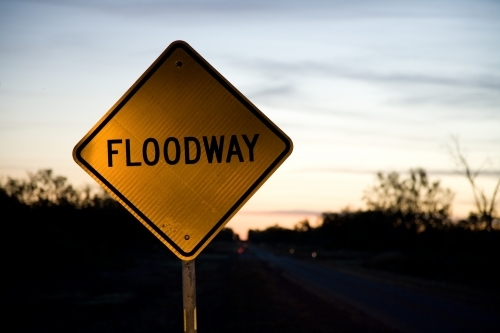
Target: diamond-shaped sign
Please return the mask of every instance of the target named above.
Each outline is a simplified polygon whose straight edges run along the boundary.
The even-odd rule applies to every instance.
[[[289,138],[185,42],[175,41],[163,53],[125,94],[73,149],[74,160],[180,258],[184,260],[194,259],[200,252],[291,153],[293,144]]]

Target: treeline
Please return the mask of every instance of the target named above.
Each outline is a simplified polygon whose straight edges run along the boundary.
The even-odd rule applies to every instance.
[[[431,182],[423,169],[415,169],[405,178],[395,172],[377,175],[377,184],[365,190],[363,198],[369,209],[356,211],[347,210],[335,213],[322,213],[320,225],[312,228],[307,220],[297,224],[293,230],[274,226],[261,231],[253,230],[249,231],[249,241],[256,243],[279,244],[289,244],[327,250],[348,249],[370,251],[412,251],[445,252],[476,254],[486,257],[500,250],[500,232],[498,228],[488,228],[488,223],[492,222],[495,227],[499,222],[492,216],[486,217],[471,213],[467,219],[455,222],[451,218],[451,206],[454,195],[450,190],[442,187],[439,181]]]
[[[18,179],[8,178],[0,184],[0,204],[3,224],[2,241],[7,251],[6,264],[9,272],[17,276],[28,276],[35,271],[39,274],[47,273],[75,271],[83,273],[108,268],[118,268],[129,263],[145,253],[153,251],[161,251],[173,258],[172,254],[143,226],[126,210],[103,191],[94,191],[89,187],[79,190],[72,187],[63,176],[55,176],[51,170],[42,170],[33,174],[28,174],[27,179]],[[230,229],[224,229],[215,241],[231,241],[236,237]]]
[[[274,226],[261,231],[253,230],[249,232],[249,242],[274,248],[281,253],[300,258],[315,258],[315,260],[334,260],[337,264],[361,266],[366,268],[387,270],[395,273],[421,277],[434,280],[464,284],[499,292],[500,271],[496,268],[500,265],[500,231],[498,227],[499,221],[493,216],[495,195],[492,196],[492,209],[485,210],[480,207],[465,220],[453,221],[450,217],[452,200],[454,195],[449,189],[442,188],[439,181],[430,182],[424,169],[410,170],[409,176],[405,178],[397,173],[378,174],[376,185],[367,189],[363,198],[367,206],[366,210],[323,213],[319,224],[313,228],[307,221],[301,221],[292,229]]]
[[[346,249],[353,250],[381,252],[386,251],[422,251],[438,253],[456,253],[480,255],[486,258],[500,251],[500,232],[496,230],[489,231],[473,229],[466,227],[462,224],[450,224],[440,227],[429,227],[421,231],[408,227],[402,222],[405,218],[398,214],[393,214],[382,211],[346,211],[338,213],[322,213],[321,222],[318,227],[311,227],[308,221],[303,221],[296,225],[294,229],[289,229],[277,226],[273,226],[261,231],[257,230],[250,230],[248,240],[255,244],[282,245],[301,247],[307,247],[312,249],[329,251]]]

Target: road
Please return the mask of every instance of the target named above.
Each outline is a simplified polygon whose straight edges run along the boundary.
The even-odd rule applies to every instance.
[[[361,311],[388,326],[403,332],[413,333],[454,332],[458,333],[467,332],[500,332],[500,314],[477,308],[469,304],[464,304],[440,296],[413,290],[343,272],[308,262],[288,257],[275,255],[259,247],[251,246],[251,250],[260,259],[272,264],[280,269],[309,290],[314,290],[325,298],[345,303]]]

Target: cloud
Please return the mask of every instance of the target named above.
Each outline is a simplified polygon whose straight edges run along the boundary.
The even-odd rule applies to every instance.
[[[383,170],[365,169],[347,168],[325,167],[309,167],[295,170],[298,172],[323,173],[336,173],[359,174],[368,174],[375,175],[379,172],[385,173],[396,172],[401,174],[405,174],[409,172],[409,170]],[[463,174],[458,171],[451,170],[437,169],[425,169],[428,175],[433,176],[454,176],[463,177]],[[480,177],[496,178],[500,177],[500,170],[494,170],[491,169],[487,170],[481,170],[479,174]]]
[[[296,7],[302,7],[299,1],[275,1],[255,0],[251,1],[239,0],[216,0],[212,1],[202,0],[144,0],[140,1],[136,0],[17,0],[14,2],[36,3],[37,5],[54,6],[92,10],[112,14],[139,17],[143,16],[154,17],[171,13],[198,14],[220,13],[225,14],[238,13],[246,15],[253,12],[258,12],[281,11]],[[329,2],[320,0],[319,3],[327,4]]]
[[[299,0],[276,0],[272,1],[262,0],[188,0],[97,0],[24,0],[25,2],[63,5],[67,6],[111,8],[115,9],[124,8],[136,8],[144,7],[158,10],[162,8],[204,9],[211,8],[224,11],[231,10],[243,10],[254,8],[264,11],[270,8],[281,10],[290,8],[299,11],[310,11],[323,12],[327,9],[335,10],[339,17],[344,17],[349,13],[349,18],[353,17],[378,16],[388,17],[395,16],[425,16],[429,17],[440,16],[450,16],[460,14],[465,15],[490,14],[499,5],[492,1],[429,1],[421,1],[417,3],[411,0],[403,1],[394,1],[388,0],[375,2],[368,0],[355,0],[347,2],[340,0],[310,0],[306,2]],[[23,2],[23,0],[11,0],[13,2]]]
[[[351,118],[367,117],[371,119],[397,121],[408,122],[407,113],[393,113],[387,115],[347,110],[343,111],[324,107],[325,102],[319,101],[312,91],[307,90],[316,82],[322,82],[324,87],[344,84],[342,80],[354,81],[350,89],[361,89],[357,84],[369,84],[379,90],[382,86],[387,92],[384,103],[398,107],[415,107],[424,109],[412,118],[412,122],[425,123],[432,119],[437,119],[445,121],[461,119],[468,120],[500,120],[498,109],[500,102],[500,75],[466,74],[449,74],[440,73],[438,68],[415,74],[412,66],[407,66],[405,70],[395,69],[375,70],[368,66],[354,66],[349,62],[333,64],[322,62],[299,61],[293,62],[282,62],[275,60],[256,59],[248,61],[248,59],[236,65],[259,75],[263,87],[259,91],[249,94],[252,98],[261,99],[271,105],[286,105],[290,108]],[[426,108],[432,106],[440,108],[439,112]],[[327,95],[323,93],[321,98],[328,100]],[[421,113],[432,111],[432,115]]]
[[[386,73],[381,71],[377,72],[370,68],[361,68],[358,64],[355,68],[351,64],[345,63],[338,65],[333,65],[329,63],[321,62],[317,62],[301,61],[293,63],[289,63],[259,59],[252,62],[246,60],[240,66],[248,66],[251,71],[260,71],[262,76],[267,76],[274,79],[279,78],[281,79],[289,77],[298,78],[312,75],[333,78],[350,79],[368,82],[383,83],[389,84],[397,86],[404,85],[417,85],[470,88],[498,93],[500,90],[500,75],[472,75],[457,77],[438,75],[421,74],[411,73],[412,68],[408,66],[408,72],[401,72],[391,73],[389,68]]]
[[[317,211],[305,210],[283,210],[261,211],[249,211],[243,210],[238,214],[257,215],[281,215],[302,216],[317,216],[321,215],[322,212]]]
[[[420,107],[424,108],[428,105],[436,104],[450,107],[441,109],[438,116],[444,120],[450,120],[450,116],[455,121],[459,119],[466,120],[489,120],[500,121],[500,113],[498,110],[500,103],[500,97],[497,92],[492,91],[482,92],[468,91],[454,92],[450,91],[446,92],[439,92],[430,90],[425,92],[420,91],[404,97],[395,100],[389,103],[398,105],[402,105]]]
[[[280,84],[282,85],[272,86],[267,88],[252,92],[248,95],[253,99],[272,97],[286,97],[297,94],[297,90],[295,85],[290,84]]]

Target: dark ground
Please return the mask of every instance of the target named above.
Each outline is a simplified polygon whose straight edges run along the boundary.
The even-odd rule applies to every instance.
[[[56,274],[34,272],[9,282],[6,300],[8,311],[3,314],[13,331],[20,332],[179,332],[183,330],[181,283],[181,265],[179,260],[171,256],[166,248],[146,253],[129,265],[90,272],[65,272],[61,270]],[[237,245],[228,243],[211,244],[196,261],[198,330],[203,333],[218,332],[390,332],[388,328],[341,304],[329,303],[311,294],[285,279],[278,270],[258,260],[248,250],[238,255]]]

